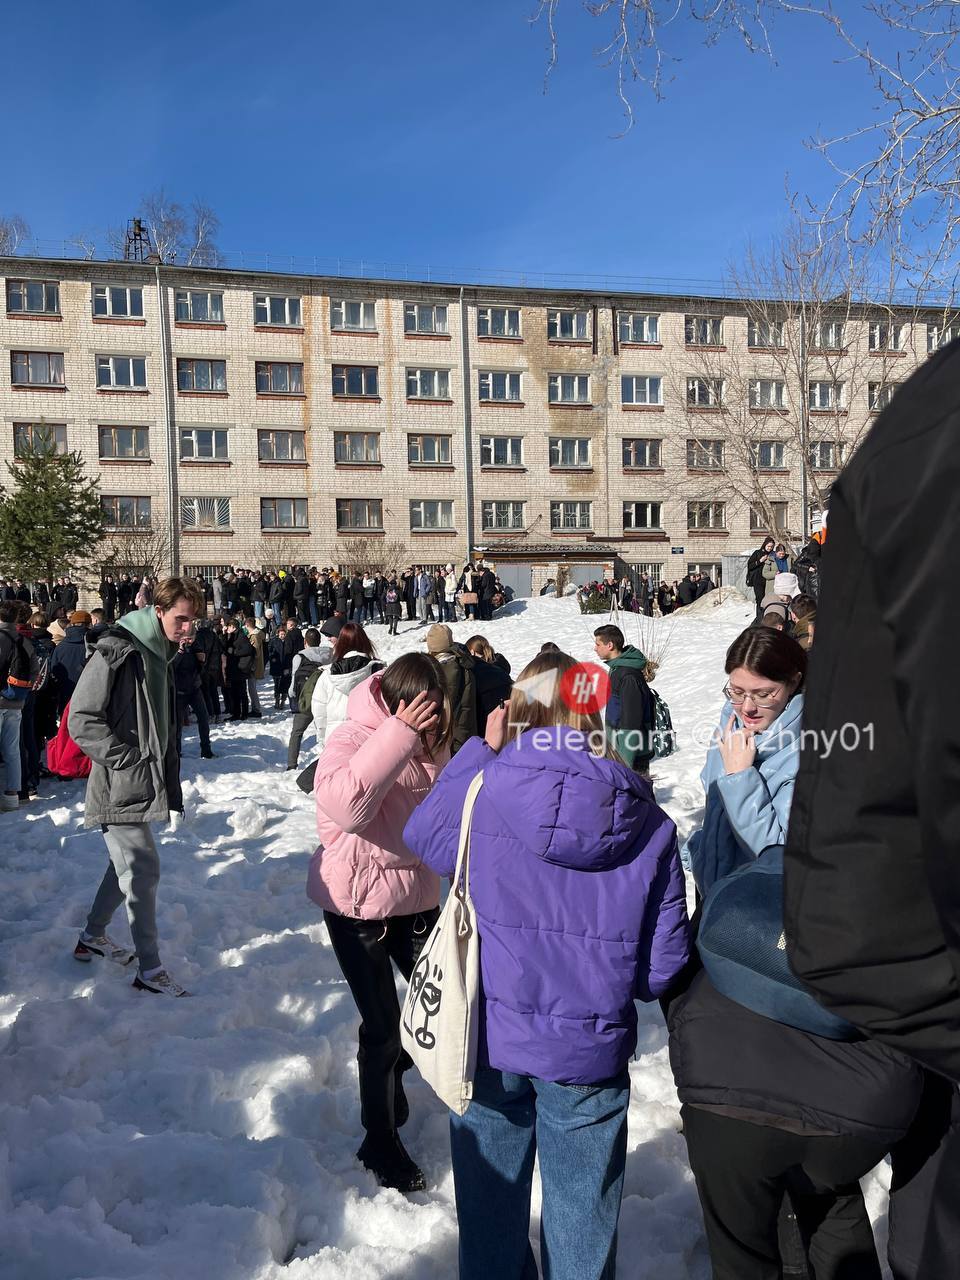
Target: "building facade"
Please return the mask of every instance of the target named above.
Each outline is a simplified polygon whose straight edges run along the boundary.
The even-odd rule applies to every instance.
[[[901,379],[952,333],[937,315],[846,306],[798,314],[789,307],[731,299],[593,293],[266,274],[156,264],[0,258],[6,307],[0,380],[0,463],[42,439],[80,453],[99,481],[111,547],[144,535],[161,538],[167,567],[210,573],[225,565],[348,564],[352,546],[395,565],[459,563],[484,555],[522,596],[566,564],[584,581],[618,556],[635,570],[674,580],[696,566],[717,574],[723,553],[748,549],[768,530],[799,541],[844,460]]]

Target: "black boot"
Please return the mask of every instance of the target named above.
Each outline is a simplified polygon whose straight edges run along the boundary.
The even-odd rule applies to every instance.
[[[364,1167],[374,1174],[381,1186],[388,1187],[407,1193],[426,1190],[426,1183],[423,1173],[406,1151],[396,1131],[381,1134],[368,1133],[357,1154],[358,1159]]]

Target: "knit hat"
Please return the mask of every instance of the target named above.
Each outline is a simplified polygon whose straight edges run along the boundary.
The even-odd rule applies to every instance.
[[[83,625],[90,626],[92,623],[92,615],[88,612],[79,610],[69,614],[68,621],[70,625]]]
[[[434,624],[428,630],[426,637],[426,645],[428,653],[433,654],[444,652],[452,648],[453,641],[452,632],[448,626],[440,624]]]
[[[344,619],[336,617],[330,617],[324,621],[320,627],[321,634],[329,638],[334,639],[338,638],[344,625]]]
[[[786,595],[792,598],[801,594],[796,573],[782,572],[776,575],[774,581],[774,595]]]

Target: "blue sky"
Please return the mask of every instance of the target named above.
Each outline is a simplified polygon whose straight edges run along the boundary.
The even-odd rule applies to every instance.
[[[21,212],[40,241],[58,241],[76,230],[96,231],[126,221],[142,193],[161,185],[184,201],[199,195],[220,213],[222,249],[422,265],[716,281],[747,240],[764,244],[785,220],[785,187],[817,197],[829,189],[830,173],[802,142],[819,129],[831,132],[868,119],[872,103],[863,73],[834,63],[837,51],[822,23],[782,19],[773,28],[778,64],[746,52],[732,36],[706,50],[698,27],[676,26],[670,47],[682,57],[663,102],[635,87],[636,126],[623,138],[613,75],[590,56],[603,31],[573,0],[561,5],[560,60],[544,93],[546,31],[527,22],[535,0],[312,0],[205,0],[154,7],[100,0],[92,7],[52,0],[42,7],[43,57],[28,64],[42,80],[43,96],[32,96],[22,152],[0,185],[0,213]]]

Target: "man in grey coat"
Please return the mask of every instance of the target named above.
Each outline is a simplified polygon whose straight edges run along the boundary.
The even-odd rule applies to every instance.
[[[74,952],[75,959],[89,963],[96,955],[124,965],[138,959],[137,989],[176,997],[189,994],[164,970],[159,957],[156,921],[156,892],[159,879],[159,858],[149,822],[167,820],[171,811],[182,811],[172,662],[181,640],[189,638],[204,605],[198,585],[190,579],[168,578],[155,589],[153,605],[127,615],[101,637],[74,690],[69,717],[69,733],[92,762],[86,793],[85,826],[100,827],[111,859]],[[114,912],[125,901],[135,953],[117,945],[105,933]]]

